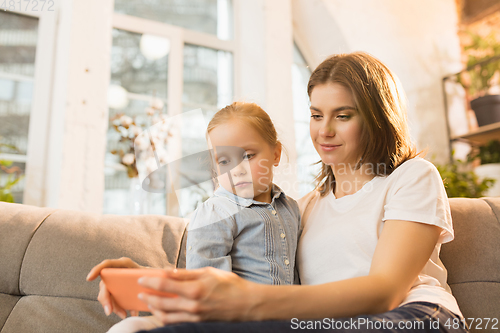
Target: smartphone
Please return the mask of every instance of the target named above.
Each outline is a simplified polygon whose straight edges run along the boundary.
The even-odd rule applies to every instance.
[[[146,303],[140,300],[137,296],[141,293],[144,293],[166,297],[177,297],[177,295],[165,292],[161,292],[151,289],[142,287],[138,284],[138,280],[142,277],[165,277],[167,276],[165,271],[161,269],[145,268],[104,268],[100,274],[102,280],[118,305],[126,310],[133,310],[149,312],[150,311]]]

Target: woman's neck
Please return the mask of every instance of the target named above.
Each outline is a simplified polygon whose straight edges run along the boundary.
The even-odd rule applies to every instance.
[[[367,165],[362,165],[359,169],[355,169],[354,165],[349,165],[335,166],[335,165],[331,167],[335,177],[335,188],[334,193],[336,198],[340,198],[347,195],[351,195],[355,193],[361,189],[365,184],[372,180],[375,176],[372,169],[365,166]]]

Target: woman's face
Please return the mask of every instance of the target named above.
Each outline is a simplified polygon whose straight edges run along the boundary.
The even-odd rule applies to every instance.
[[[350,165],[353,166],[358,162],[361,156],[360,140],[362,128],[362,119],[360,114],[355,105],[353,96],[349,90],[343,86],[337,83],[329,83],[320,85],[314,87],[310,95],[311,105],[310,135],[314,145],[322,160],[325,164],[337,167]]]

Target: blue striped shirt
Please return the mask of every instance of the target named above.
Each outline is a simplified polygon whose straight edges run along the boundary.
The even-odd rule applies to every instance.
[[[209,266],[236,273],[243,278],[257,283],[278,285],[298,283],[298,277],[295,267],[295,258],[298,239],[300,235],[300,213],[296,201],[286,195],[278,186],[273,184],[271,195],[272,199],[271,203],[260,202],[250,199],[239,197],[221,187],[216,190],[214,195],[197,208],[192,217],[188,227],[186,267],[192,269]]]

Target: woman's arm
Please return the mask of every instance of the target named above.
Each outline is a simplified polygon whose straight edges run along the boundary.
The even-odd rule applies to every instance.
[[[269,298],[262,304],[264,319],[285,319],[293,317],[302,318],[348,317],[364,314],[373,314],[388,311],[396,307],[403,301],[416,278],[427,262],[433,251],[439,236],[441,229],[435,226],[419,223],[404,221],[386,221],[373,257],[369,275],[320,285],[308,286],[283,292],[276,290],[267,291]]]
[[[141,281],[144,286],[177,294],[181,297],[174,299],[161,298],[144,294],[144,299],[150,304],[155,315],[165,323],[188,321],[223,320],[261,320],[303,318],[348,317],[363,314],[381,313],[395,308],[403,301],[417,276],[429,259],[436,245],[441,229],[435,226],[412,221],[386,221],[376,248],[369,275],[320,285],[308,286],[278,286],[260,285],[243,280],[233,274],[211,269],[172,272],[169,279],[147,278]]]

